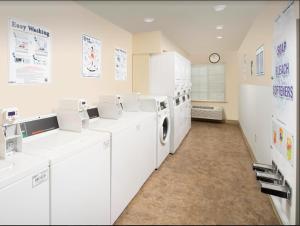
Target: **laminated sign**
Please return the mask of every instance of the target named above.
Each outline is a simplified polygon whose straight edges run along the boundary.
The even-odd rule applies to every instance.
[[[288,8],[276,19],[275,24],[273,46],[273,60],[272,81],[273,94],[272,137],[272,147],[281,153],[285,160],[289,162],[291,166],[294,166],[296,145],[295,138],[296,130],[296,87],[297,83],[296,79],[297,73],[297,54],[295,46],[297,46],[296,41],[296,21],[293,9],[293,7]]]
[[[117,48],[115,50],[115,80],[126,80],[127,76],[127,52],[124,50]]]
[[[48,83],[50,76],[50,39],[51,35],[48,30],[39,26],[34,25],[24,22],[13,19],[9,19],[9,45],[10,43],[9,52],[10,69],[9,78],[9,83],[25,84],[38,83]]]
[[[86,35],[83,35],[82,38],[82,76],[85,77],[99,77],[101,74],[101,42],[98,40],[94,38],[90,37]]]

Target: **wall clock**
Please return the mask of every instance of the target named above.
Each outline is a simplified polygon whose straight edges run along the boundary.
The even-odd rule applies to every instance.
[[[217,53],[213,53],[209,55],[209,60],[211,63],[215,63],[219,62],[220,59],[220,55]]]

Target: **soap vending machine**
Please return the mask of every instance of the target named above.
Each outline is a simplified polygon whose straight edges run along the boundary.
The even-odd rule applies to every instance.
[[[6,157],[11,155],[16,152],[21,152],[22,148],[22,135],[20,125],[17,121],[18,117],[19,117],[18,110],[18,109],[14,107],[12,108],[8,108],[0,109],[0,114],[1,112],[0,119],[1,130],[0,139],[0,158],[5,159]]]

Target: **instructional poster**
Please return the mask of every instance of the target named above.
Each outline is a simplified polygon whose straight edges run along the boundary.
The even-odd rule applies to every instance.
[[[277,19],[275,22],[273,49],[273,80],[272,84],[273,88],[273,104],[272,127],[272,148],[281,153],[284,158],[291,166],[295,165],[296,144],[295,140],[296,130],[296,99],[297,71],[296,64],[297,66],[296,38],[296,20],[292,7],[288,7]]]
[[[124,50],[117,48],[115,50],[115,80],[126,80],[127,76],[127,52]]]
[[[101,74],[101,42],[98,40],[94,38],[90,37],[86,35],[83,35],[82,38],[82,76],[85,77],[99,77]]]
[[[9,83],[23,84],[42,83],[48,83],[50,79],[50,32],[46,29],[39,26],[34,25],[14,19],[9,19],[9,39],[10,46],[9,50],[10,58],[9,56],[10,64]]]

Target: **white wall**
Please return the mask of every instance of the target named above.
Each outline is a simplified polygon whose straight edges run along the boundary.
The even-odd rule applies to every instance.
[[[266,86],[252,85],[245,84],[240,86],[239,111],[239,119],[241,127],[254,153],[253,153],[257,161],[263,163],[267,164],[271,164],[272,158],[270,146],[271,134],[270,136],[271,126],[271,115],[272,89],[270,86]]]

